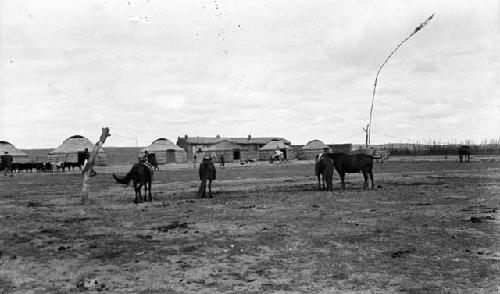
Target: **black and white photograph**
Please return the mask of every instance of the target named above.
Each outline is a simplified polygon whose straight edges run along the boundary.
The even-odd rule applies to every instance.
[[[500,293],[500,0],[471,1],[323,0],[0,0],[0,293],[26,294],[59,293]]]

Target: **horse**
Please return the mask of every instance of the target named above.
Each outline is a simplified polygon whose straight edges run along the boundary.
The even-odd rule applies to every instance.
[[[198,193],[203,199],[206,195],[206,183],[208,179],[209,198],[213,197],[212,193],[211,188],[212,181],[216,179],[216,169],[210,157],[204,157],[199,167],[199,175],[201,183],[200,187],[198,191]]]
[[[371,180],[371,188],[374,188],[372,168],[373,170],[373,156],[362,153],[353,154],[337,153],[327,153],[326,156],[332,159],[334,163],[335,169],[339,174],[341,181],[342,190],[345,190],[345,173],[357,173],[361,171],[364,177],[363,191],[368,187],[368,175]]]
[[[157,170],[159,171],[158,163],[156,158],[155,154],[148,154],[148,162],[153,168],[153,170]]]
[[[147,195],[149,191],[149,201],[152,201],[151,187],[152,183],[152,176],[153,172],[150,166],[142,163],[135,163],[125,177],[118,177],[113,172],[113,177],[118,183],[127,185],[125,187],[129,185],[130,181],[133,181],[135,196],[134,200],[135,204],[143,201],[141,194],[141,190],[143,185],[145,190],[144,201],[146,201]]]
[[[326,189],[328,191],[332,191],[333,189],[332,184],[334,169],[334,162],[329,158],[321,154],[316,157],[315,169],[315,173],[318,178],[318,190],[324,190],[325,190],[325,180],[327,185]],[[322,189],[321,188],[321,174],[323,177],[323,182]]]
[[[459,155],[459,159],[461,163],[465,161],[463,160],[466,160],[466,162],[470,162],[470,147],[466,145],[462,145],[458,150]]]

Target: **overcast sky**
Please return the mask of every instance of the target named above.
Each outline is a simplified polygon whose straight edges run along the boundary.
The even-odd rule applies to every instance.
[[[291,140],[293,144],[303,144],[318,138],[326,143],[364,143],[363,127],[368,123],[374,80],[379,66],[396,45],[434,12],[436,17],[398,50],[381,72],[375,98],[372,129],[372,144],[407,141],[402,138],[421,140],[475,140],[500,138],[500,1],[226,1],[185,1],[136,0],[90,1],[0,0],[1,35],[0,140],[6,140],[21,148],[57,147],[67,137],[79,133],[96,142],[104,125],[110,127],[112,135],[105,144],[109,146],[145,146],[158,137],[166,137],[175,142],[179,135],[237,137],[280,136]]]

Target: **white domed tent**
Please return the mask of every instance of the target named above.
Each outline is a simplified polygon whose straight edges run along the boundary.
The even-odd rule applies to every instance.
[[[326,151],[330,151],[330,147],[319,140],[314,140],[310,141],[304,146],[301,149],[300,159],[315,159],[316,155],[322,153]]]
[[[284,159],[288,160],[293,159],[295,158],[293,149],[292,149],[290,145],[286,142],[282,140],[276,141],[274,140],[269,142],[261,148],[260,147],[259,154],[259,160],[268,160],[271,155],[275,155],[273,154],[277,151],[279,151],[283,152],[284,158]]]
[[[143,152],[146,151],[150,154],[155,154],[156,159],[158,164],[175,163],[180,163],[187,162],[187,154],[184,149],[176,145],[171,141],[165,138],[160,138],[154,141],[153,141],[151,145],[141,150],[141,153],[145,153]]]
[[[66,139],[63,144],[58,147],[50,152],[49,153],[49,160],[53,162],[78,162],[78,153],[84,151],[85,148],[88,148],[89,153],[91,153],[94,145],[90,140],[80,135],[75,135]],[[107,165],[106,155],[103,149],[101,149],[98,154],[95,161],[95,165],[99,165],[102,166]]]
[[[18,149],[13,145],[10,143],[6,141],[0,141],[0,155],[4,155],[6,151],[7,153],[13,157],[13,162],[16,163],[25,163],[30,161],[30,160],[27,154],[23,152]]]

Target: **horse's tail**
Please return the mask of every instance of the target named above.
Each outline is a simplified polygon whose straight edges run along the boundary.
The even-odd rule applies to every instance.
[[[116,176],[113,172],[113,177],[118,183],[127,185],[127,187],[132,179],[132,171],[131,171],[124,177],[120,177]]]

